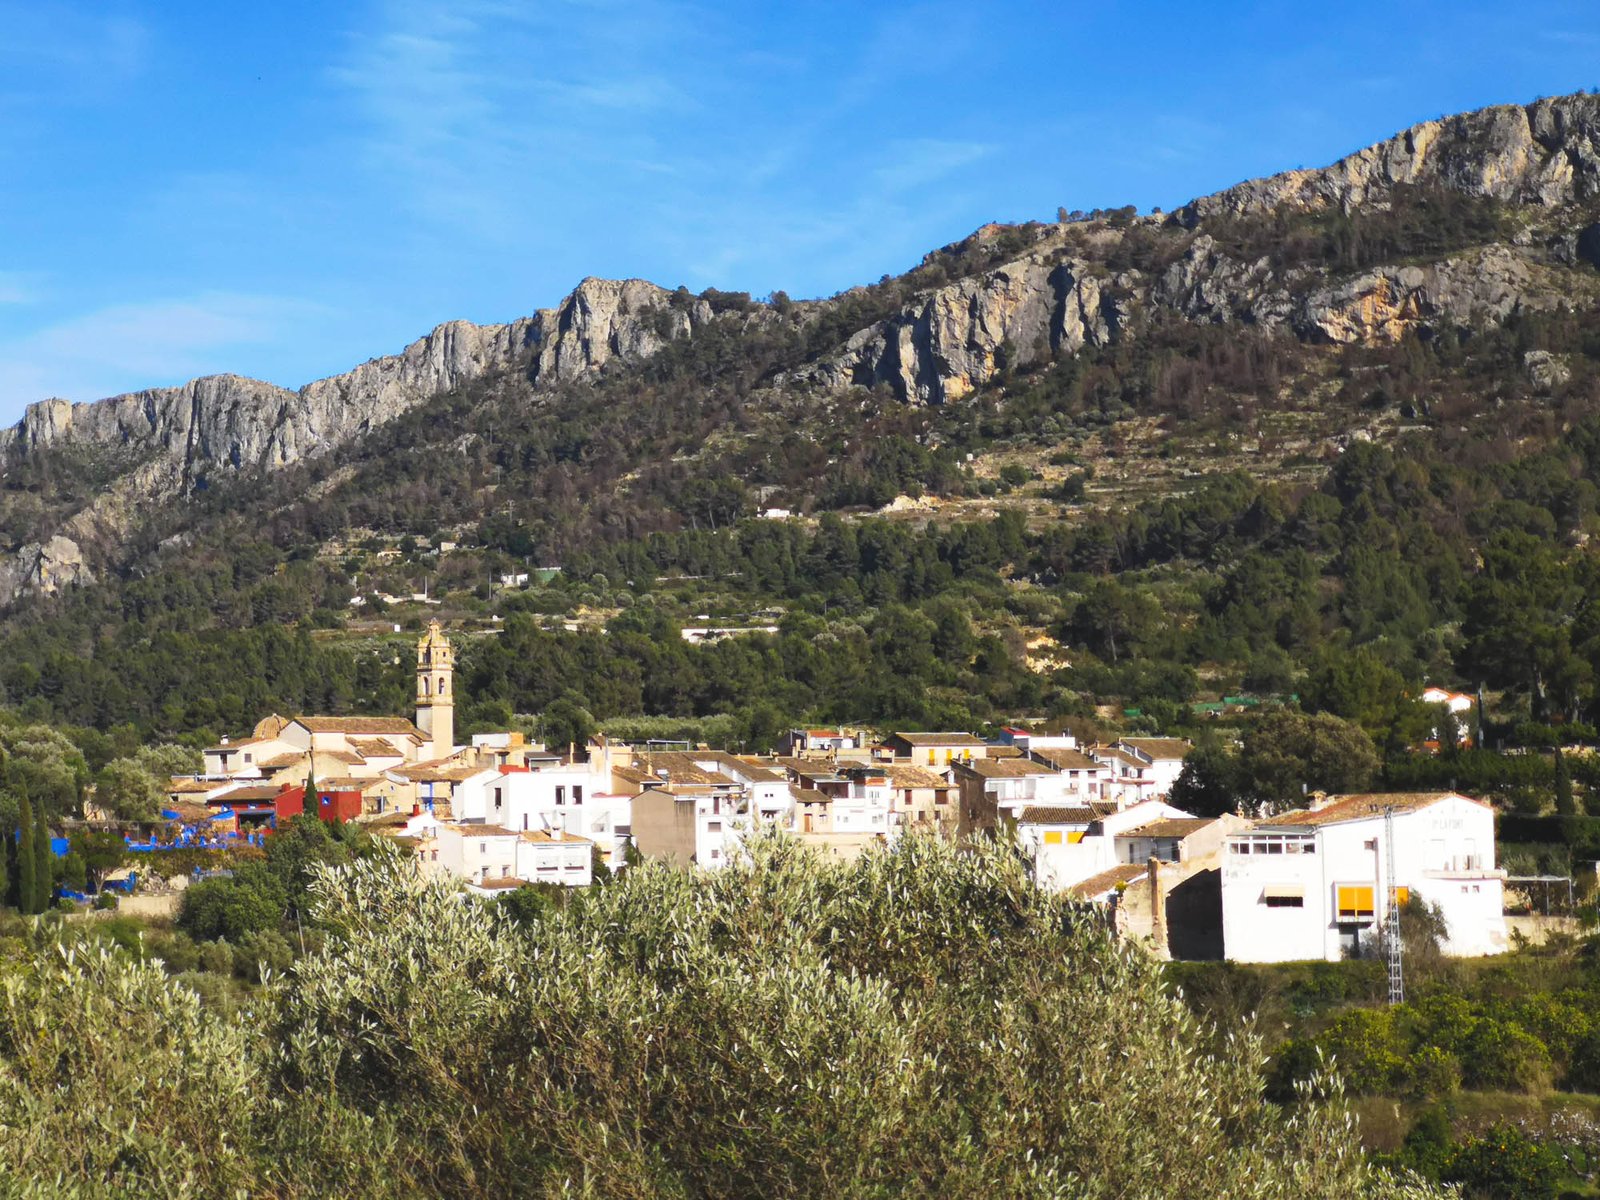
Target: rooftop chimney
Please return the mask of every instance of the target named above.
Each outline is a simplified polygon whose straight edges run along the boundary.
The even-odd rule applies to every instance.
[[[1165,909],[1159,878],[1160,861],[1152,855],[1147,861],[1147,877],[1149,886],[1152,915],[1151,937],[1154,952],[1158,958],[1165,960],[1170,957]]]
[[[1307,801],[1308,810],[1312,812],[1320,811],[1328,805],[1330,796],[1324,791],[1314,791],[1309,794]]]

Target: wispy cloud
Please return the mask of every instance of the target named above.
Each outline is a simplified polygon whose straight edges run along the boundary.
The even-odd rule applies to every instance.
[[[39,299],[38,277],[32,273],[0,270],[0,305],[11,306],[21,306],[33,304]]]
[[[374,27],[350,33],[346,52],[331,70],[331,78],[354,102],[361,156],[367,169],[390,175],[401,187],[399,199],[431,217],[475,224],[482,232],[515,218],[530,195],[569,184],[587,162],[635,163],[656,171],[664,168],[637,133],[638,123],[695,105],[690,94],[655,66],[649,30],[673,27],[659,18],[668,5],[659,2],[627,6],[573,2],[524,7],[481,0],[445,4],[435,0],[385,0]],[[610,20],[578,19],[602,14],[577,10],[617,8]]]
[[[243,347],[273,343],[318,317],[317,308],[299,301],[231,293],[203,293],[191,296],[109,306],[0,341],[0,413],[13,414],[30,402],[52,396],[82,401],[155,385],[180,383],[192,377],[228,369],[230,355]]]

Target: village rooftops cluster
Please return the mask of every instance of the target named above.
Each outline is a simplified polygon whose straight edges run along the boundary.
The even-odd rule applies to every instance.
[[[597,863],[622,871],[635,854],[713,870],[737,857],[742,836],[773,827],[826,854],[850,857],[918,830],[946,838],[1014,838],[1040,886],[1105,905],[1118,927],[1166,936],[1164,912],[1172,894],[1221,894],[1212,919],[1195,922],[1204,951],[1239,958],[1336,956],[1373,937],[1391,884],[1442,905],[1457,952],[1481,954],[1505,945],[1489,810],[1463,797],[1436,793],[1315,797],[1307,808],[1251,823],[1238,816],[1198,817],[1167,801],[1191,746],[1181,739],[1138,737],[1081,746],[1072,736],[1009,728],[992,740],[969,732],[794,728],[771,755],[627,746],[600,739],[562,753],[509,733],[478,735],[462,746],[444,741],[453,734],[453,651],[436,625],[418,646],[418,717],[266,717],[248,737],[209,748],[204,776],[171,781],[171,818],[247,834],[267,831],[300,812],[368,824],[419,862],[489,896],[531,881],[586,886]],[[1396,828],[1409,840],[1405,852],[1374,852]]]

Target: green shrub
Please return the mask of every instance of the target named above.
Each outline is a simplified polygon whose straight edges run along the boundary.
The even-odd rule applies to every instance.
[[[1544,1200],[1555,1197],[1559,1186],[1566,1173],[1564,1164],[1557,1151],[1530,1138],[1509,1125],[1496,1125],[1479,1137],[1468,1140],[1452,1152],[1442,1174],[1442,1179],[1460,1184],[1468,1197],[1481,1197],[1487,1200]]]
[[[1397,1033],[1391,1011],[1358,1009],[1340,1015],[1317,1041],[1322,1049],[1333,1058],[1335,1067],[1351,1091],[1360,1094],[1381,1094],[1389,1092],[1402,1076],[1405,1063],[1405,1048]]]
[[[1405,1091],[1412,1099],[1433,1100],[1447,1097],[1460,1089],[1463,1076],[1462,1065],[1455,1055],[1437,1046],[1422,1046],[1413,1052],[1402,1069],[1406,1085]]]
[[[200,947],[198,956],[199,968],[203,971],[216,975],[229,975],[233,973],[235,957],[234,951],[225,941],[217,940],[206,943]]]
[[[1553,1068],[1548,1050],[1541,1041],[1518,1026],[1492,1019],[1484,1019],[1477,1024],[1468,1039],[1463,1053],[1464,1079],[1468,1086],[1480,1089],[1518,1091],[1536,1093],[1548,1090],[1552,1080]]]

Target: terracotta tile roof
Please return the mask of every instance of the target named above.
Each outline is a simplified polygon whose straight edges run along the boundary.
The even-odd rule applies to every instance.
[[[513,890],[526,885],[526,881],[515,877],[506,876],[481,880],[469,880],[469,885],[484,890],[496,891],[501,890]]]
[[[364,763],[365,759],[362,755],[342,750],[331,750],[323,749],[316,751],[317,759],[322,760],[329,759],[349,765],[359,765]]]
[[[208,748],[207,753],[225,752],[231,752],[236,749],[245,748],[278,740],[274,738],[253,737],[243,738],[216,745]]]
[[[349,738],[350,744],[359,753],[367,757],[396,757],[401,756],[401,752],[385,739],[379,738],[364,739],[360,738]]]
[[[1111,804],[1095,804],[1078,806],[1050,806],[1028,807],[1021,810],[1017,818],[1019,824],[1089,824],[1116,810],[1116,806]]]
[[[1061,770],[1104,770],[1104,766],[1077,749],[1061,747],[1057,748],[1030,749],[1033,758]]]
[[[1218,818],[1168,818],[1154,821],[1125,831],[1117,836],[1124,838],[1184,838],[1214,823]]]
[[[262,770],[277,770],[285,768],[308,759],[309,755],[304,752],[289,752],[263,760],[257,764]]]
[[[176,821],[186,823],[194,823],[202,821],[209,821],[214,815],[213,810],[203,804],[177,802],[166,806],[165,810],[177,813]]]
[[[234,788],[212,798],[212,803],[223,804],[231,804],[235,802],[262,803],[274,800],[286,789],[281,789],[274,785],[261,785]]]
[[[545,844],[559,843],[564,844],[578,844],[593,845],[593,840],[559,830],[532,830],[521,832],[520,837],[524,840],[532,843]]]
[[[1105,895],[1121,886],[1130,884],[1146,873],[1147,867],[1136,864],[1122,864],[1090,877],[1068,888],[1068,894],[1078,899],[1093,900]]]
[[[797,803],[810,804],[832,804],[832,798],[822,792],[815,789],[800,788],[793,791]]]
[[[330,777],[322,778],[317,781],[318,788],[324,790],[347,791],[365,791],[375,785],[381,785],[388,781],[381,778],[347,777]]]
[[[442,824],[440,828],[447,828],[463,836],[484,837],[509,837],[514,838],[520,836],[518,832],[496,825],[472,822]]]
[[[392,773],[414,782],[459,782],[479,772],[480,768],[461,765],[446,765],[449,760],[437,760],[392,769]]]
[[[1298,810],[1267,818],[1258,823],[1258,828],[1269,829],[1283,826],[1315,827],[1381,816],[1391,807],[1400,812],[1418,810],[1457,795],[1449,792],[1429,792],[1425,793],[1374,793],[1331,797],[1324,806],[1316,810]],[[1463,797],[1471,803],[1482,805],[1482,802]]]
[[[629,783],[638,784],[646,784],[659,782],[659,778],[635,766],[612,766],[613,777]]]
[[[954,787],[947,780],[923,767],[912,765],[888,765],[883,768],[883,772],[895,788],[919,788],[949,790]]]
[[[664,769],[668,772],[668,781],[675,784],[704,785],[727,787],[737,787],[736,781],[716,771],[709,771],[699,766],[697,761],[714,761],[719,757],[713,753],[694,754],[687,752],[660,752],[641,756],[645,769],[654,776],[657,783],[663,782],[657,772]]]
[[[302,716],[294,719],[294,723],[298,723],[311,732],[343,733],[347,735],[399,735],[413,737],[420,741],[428,741],[426,736],[410,719],[394,717],[314,717]]]
[[[893,736],[909,745],[928,747],[963,746],[980,746],[987,747],[987,743],[975,735],[965,732],[897,732]]]
[[[978,759],[957,764],[962,770],[970,771],[984,779],[1041,777],[1054,776],[1060,773],[1050,766],[1027,759]]]
[[[1092,755],[1101,761],[1102,765],[1112,762],[1117,762],[1141,771],[1149,769],[1151,764],[1145,762],[1129,752],[1110,746],[1097,746],[1092,748]]]
[[[223,785],[220,781],[213,781],[175,777],[170,780],[166,791],[170,794],[189,794],[209,792]]]
[[[1120,744],[1136,748],[1154,759],[1181,760],[1194,748],[1188,740],[1179,738],[1161,738],[1125,737],[1120,739]]]

